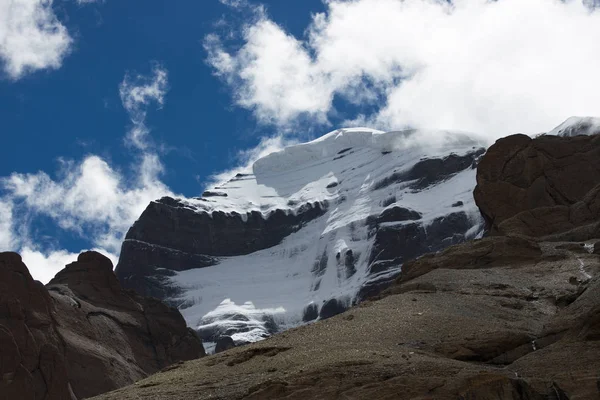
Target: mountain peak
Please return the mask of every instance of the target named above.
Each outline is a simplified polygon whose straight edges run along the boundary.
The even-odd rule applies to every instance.
[[[569,118],[551,131],[546,134],[551,135],[567,137],[582,135],[593,135],[600,134],[600,117],[580,117],[574,116]]]

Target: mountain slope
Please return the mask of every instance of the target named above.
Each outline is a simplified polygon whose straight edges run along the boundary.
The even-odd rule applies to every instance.
[[[232,336],[237,343],[256,341],[274,333],[314,319],[330,317],[388,285],[399,273],[403,262],[425,253],[438,250],[476,236],[482,229],[480,216],[471,195],[475,182],[475,165],[484,151],[480,143],[466,135],[448,132],[437,132],[438,141],[434,147],[421,145],[417,131],[383,132],[365,129],[345,129],[332,132],[312,142],[290,147],[262,158],[255,163],[251,174],[242,174],[194,199],[162,199],[152,203],[128,232],[116,272],[123,285],[147,295],[157,296],[179,306],[189,325],[199,331],[205,341],[213,342],[222,335]]]
[[[263,341],[184,364],[127,388],[102,396],[98,399],[279,399],[457,399],[534,400],[595,399],[600,396],[600,232],[597,214],[594,218],[548,224],[548,219],[530,220],[530,232],[513,235],[510,231],[452,246],[443,251],[404,263],[401,275],[377,300],[364,302],[341,315],[288,331]],[[510,200],[510,192],[489,191],[490,185],[525,186],[520,174],[510,172],[541,169],[543,175],[577,186],[572,204],[588,204],[591,211],[598,213],[600,194],[600,173],[593,174],[584,182],[579,180],[580,171],[569,166],[579,164],[579,154],[593,154],[600,150],[600,137],[542,137],[532,140],[516,135],[501,140],[489,149],[478,167],[478,205],[486,209],[486,215],[500,215],[502,205]],[[547,198],[532,196],[529,202],[503,214],[506,221],[524,214],[547,215]],[[564,163],[559,169],[551,162],[538,162],[548,154],[560,154]],[[510,158],[506,163],[506,155],[521,153],[528,156]],[[540,186],[552,185],[548,178]]]

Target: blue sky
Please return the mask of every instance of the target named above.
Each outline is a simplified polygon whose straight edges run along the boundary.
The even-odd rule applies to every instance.
[[[600,84],[597,42],[600,37],[600,13],[591,1],[501,0],[492,3],[479,0],[442,1],[424,0],[204,0],[200,1],[130,0],[0,0],[0,45],[0,133],[0,250],[19,251],[39,279],[47,280],[80,250],[94,247],[117,259],[122,236],[151,199],[165,195],[199,196],[207,183],[249,166],[256,157],[295,142],[308,140],[339,127],[362,125],[382,129],[419,128],[473,131],[491,140],[514,132],[535,133],[547,131],[571,115],[600,115]]]

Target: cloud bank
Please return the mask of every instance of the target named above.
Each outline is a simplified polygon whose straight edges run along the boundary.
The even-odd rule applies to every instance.
[[[204,39],[209,61],[214,71],[231,89],[234,101],[238,106],[251,110],[260,122],[285,129],[309,118],[324,125],[344,111],[336,109],[337,100],[359,107],[357,113],[344,116],[346,125],[366,125],[383,130],[407,127],[462,130],[481,133],[491,139],[517,132],[538,133],[552,129],[556,124],[572,115],[597,115],[600,105],[600,57],[596,43],[600,35],[600,10],[596,9],[597,2],[576,0],[456,0],[450,3],[442,0],[326,0],[326,12],[314,15],[302,38],[295,37],[261,11],[241,31],[242,44],[237,46],[226,38],[213,34]]]

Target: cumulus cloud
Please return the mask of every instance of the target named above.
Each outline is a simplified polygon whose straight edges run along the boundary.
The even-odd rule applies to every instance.
[[[60,230],[77,236],[88,242],[90,246],[108,256],[116,264],[122,241],[128,229],[151,201],[166,195],[173,195],[167,186],[161,180],[164,169],[158,155],[146,146],[148,137],[137,137],[136,151],[128,168],[121,170],[101,157],[91,154],[79,161],[71,160],[60,160],[60,169],[54,178],[42,171],[28,174],[14,173],[9,176],[0,178],[0,189],[3,195],[0,199],[0,249],[19,251],[35,278],[46,282],[67,263],[76,260],[77,254],[60,248],[60,243],[44,244],[44,238],[36,236],[35,229],[30,229],[39,217],[51,219]],[[134,126],[145,127],[146,109],[152,104],[164,105],[167,70],[156,68],[149,77],[136,75],[134,79],[126,77],[120,87],[124,107],[130,115]]]
[[[155,65],[151,75],[147,76],[138,74],[133,75],[127,74],[119,86],[119,90],[122,103],[124,107],[130,115],[132,126],[126,137],[126,142],[141,150],[147,149],[149,145],[148,141],[149,130],[146,125],[147,108],[154,104],[160,109],[164,104],[164,100],[168,87],[168,73],[166,69],[159,65]]]
[[[2,180],[2,184],[12,199],[16,201],[30,213],[41,214],[54,220],[59,227],[90,239],[95,246],[101,247],[112,253],[118,253],[124,233],[151,201],[171,191],[159,180],[162,166],[156,157],[149,155],[143,158],[141,164],[135,166],[135,180],[123,175],[109,165],[106,161],[95,155],[90,155],[80,163],[68,162],[61,179],[54,180],[44,172],[32,174],[14,174]]]
[[[5,72],[13,79],[17,79],[29,72],[48,68],[55,69],[60,67],[64,58],[69,52],[73,41],[66,28],[57,18],[52,9],[53,0],[0,0],[0,53],[0,61],[2,61]]]
[[[294,37],[264,13],[242,28],[243,44],[233,49],[226,39],[213,34],[204,39],[209,61],[217,74],[231,87],[235,104],[252,111],[260,122],[284,128],[308,117],[324,125],[341,110],[335,110],[336,99],[360,106],[354,115],[345,115],[348,124],[360,124],[382,129],[396,129],[404,127],[455,129],[482,133],[492,138],[516,132],[535,133],[549,130],[571,115],[594,115],[598,113],[600,77],[600,54],[597,50],[597,39],[600,35],[600,12],[590,1],[527,0],[456,0],[449,2],[438,0],[327,0],[325,13],[314,14],[303,38]]]

